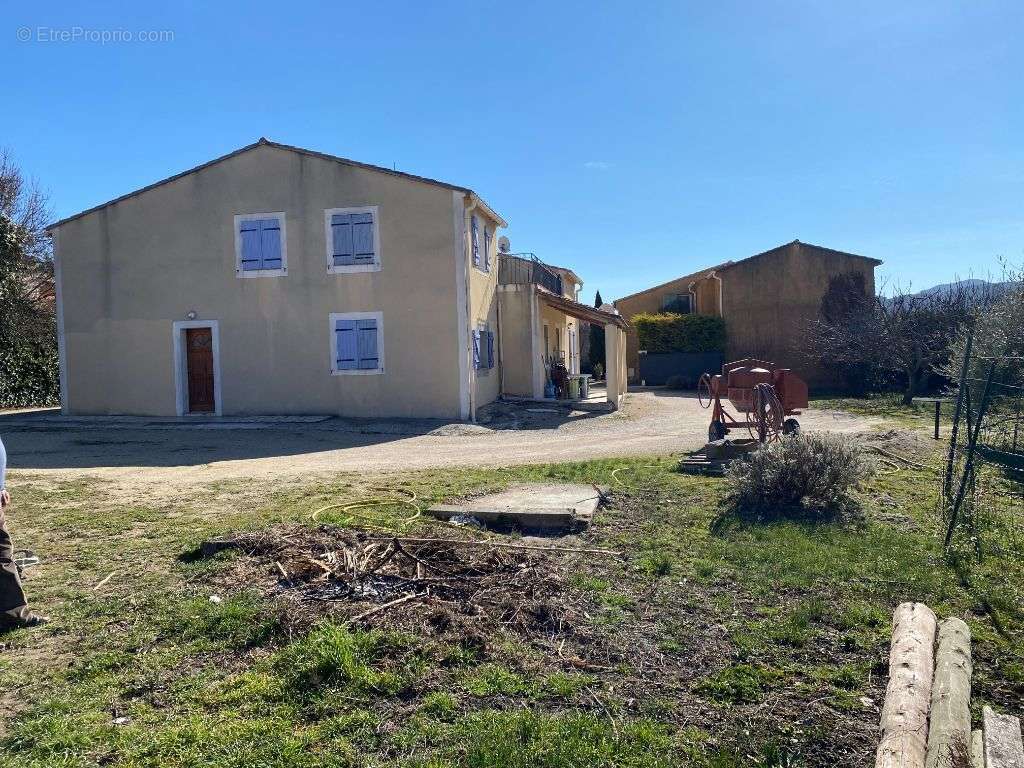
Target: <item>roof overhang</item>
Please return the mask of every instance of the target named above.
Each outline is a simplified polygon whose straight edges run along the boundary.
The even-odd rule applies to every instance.
[[[485,213],[502,227],[505,228],[508,226],[507,222],[476,193],[469,190],[466,194],[467,203],[473,204],[482,209]]]
[[[430,178],[357,161],[317,151],[271,141],[262,136],[258,141],[156,182],[47,225],[45,230],[50,233],[64,224],[141,194],[259,147],[264,146],[347,165],[460,192],[473,200],[498,223],[503,227],[508,227],[507,223],[481,198],[471,189]]]
[[[602,311],[596,308],[585,305],[562,296],[558,296],[542,288],[537,287],[537,293],[542,302],[555,309],[580,320],[600,325],[613,324],[625,330],[629,328],[627,321],[620,315]]]

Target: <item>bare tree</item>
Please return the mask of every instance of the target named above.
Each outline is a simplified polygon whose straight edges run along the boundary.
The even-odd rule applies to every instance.
[[[1003,263],[1002,282],[998,284],[998,291],[987,293],[979,305],[977,316],[972,325],[972,358],[969,377],[977,382],[986,376],[989,362],[998,358],[994,375],[997,381],[1014,382],[1018,385],[1024,385],[1024,267]],[[943,372],[946,377],[955,382],[959,377],[967,341],[968,329],[963,327],[953,341],[948,361]]]
[[[904,403],[909,404],[914,396],[919,393],[927,376],[942,369],[949,357],[949,349],[960,328],[970,321],[974,307],[970,293],[957,282],[947,289],[937,292],[920,295],[900,293],[888,298],[877,297],[876,302],[880,334],[880,354],[889,366],[902,373],[905,378]]]
[[[833,283],[823,302],[821,316],[809,325],[807,337],[810,353],[827,366],[842,371],[860,371],[872,385],[890,377],[898,377],[903,383],[903,401],[908,404],[921,390],[930,374],[941,371],[948,358],[950,346],[962,326],[970,320],[976,304],[976,296],[965,286],[957,282],[940,290],[914,294],[899,289],[889,296],[868,296],[853,278]]]
[[[56,397],[57,382],[55,313],[52,244],[45,228],[51,214],[47,199],[36,183],[26,178],[7,151],[0,153],[0,375],[0,407],[52,403]]]
[[[54,296],[52,242],[45,229],[51,215],[48,199],[35,181],[26,178],[7,150],[1,150],[0,155],[0,290],[9,291],[5,297],[8,301],[25,302],[29,308],[44,308],[48,304],[52,304]],[[21,307],[7,307],[16,310]]]

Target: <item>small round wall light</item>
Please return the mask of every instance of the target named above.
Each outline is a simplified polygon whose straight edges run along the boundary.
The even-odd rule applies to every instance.
[[[197,313],[195,310],[191,310],[186,314],[186,318],[189,320],[195,320],[197,317]]]

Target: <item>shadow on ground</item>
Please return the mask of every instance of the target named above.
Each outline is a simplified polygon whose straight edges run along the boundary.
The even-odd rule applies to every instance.
[[[54,409],[0,413],[0,435],[4,440],[12,467],[20,469],[84,469],[102,467],[170,467],[203,465],[217,462],[295,456],[385,444],[418,437],[448,438],[481,437],[500,432],[528,430],[556,430],[564,424],[595,418],[604,414],[576,411],[564,406],[498,402],[481,409],[477,423],[432,419],[379,419],[298,417],[179,419],[131,417],[62,418]]]

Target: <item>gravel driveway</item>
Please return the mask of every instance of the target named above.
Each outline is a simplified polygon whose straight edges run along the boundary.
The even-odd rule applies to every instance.
[[[107,480],[125,490],[142,485],[156,485],[169,493],[199,484],[238,479],[293,481],[342,471],[381,472],[449,466],[497,466],[690,451],[704,444],[709,415],[690,393],[649,390],[629,394],[620,412],[597,414],[543,406],[497,404],[490,409],[491,420],[478,424],[391,420],[385,421],[332,419],[311,423],[255,423],[198,427],[166,424],[36,422],[24,414],[0,414],[0,430],[8,449],[13,480],[27,476],[57,480],[91,477]],[[845,413],[812,409],[800,417],[804,429],[857,432],[873,429],[876,421]]]

